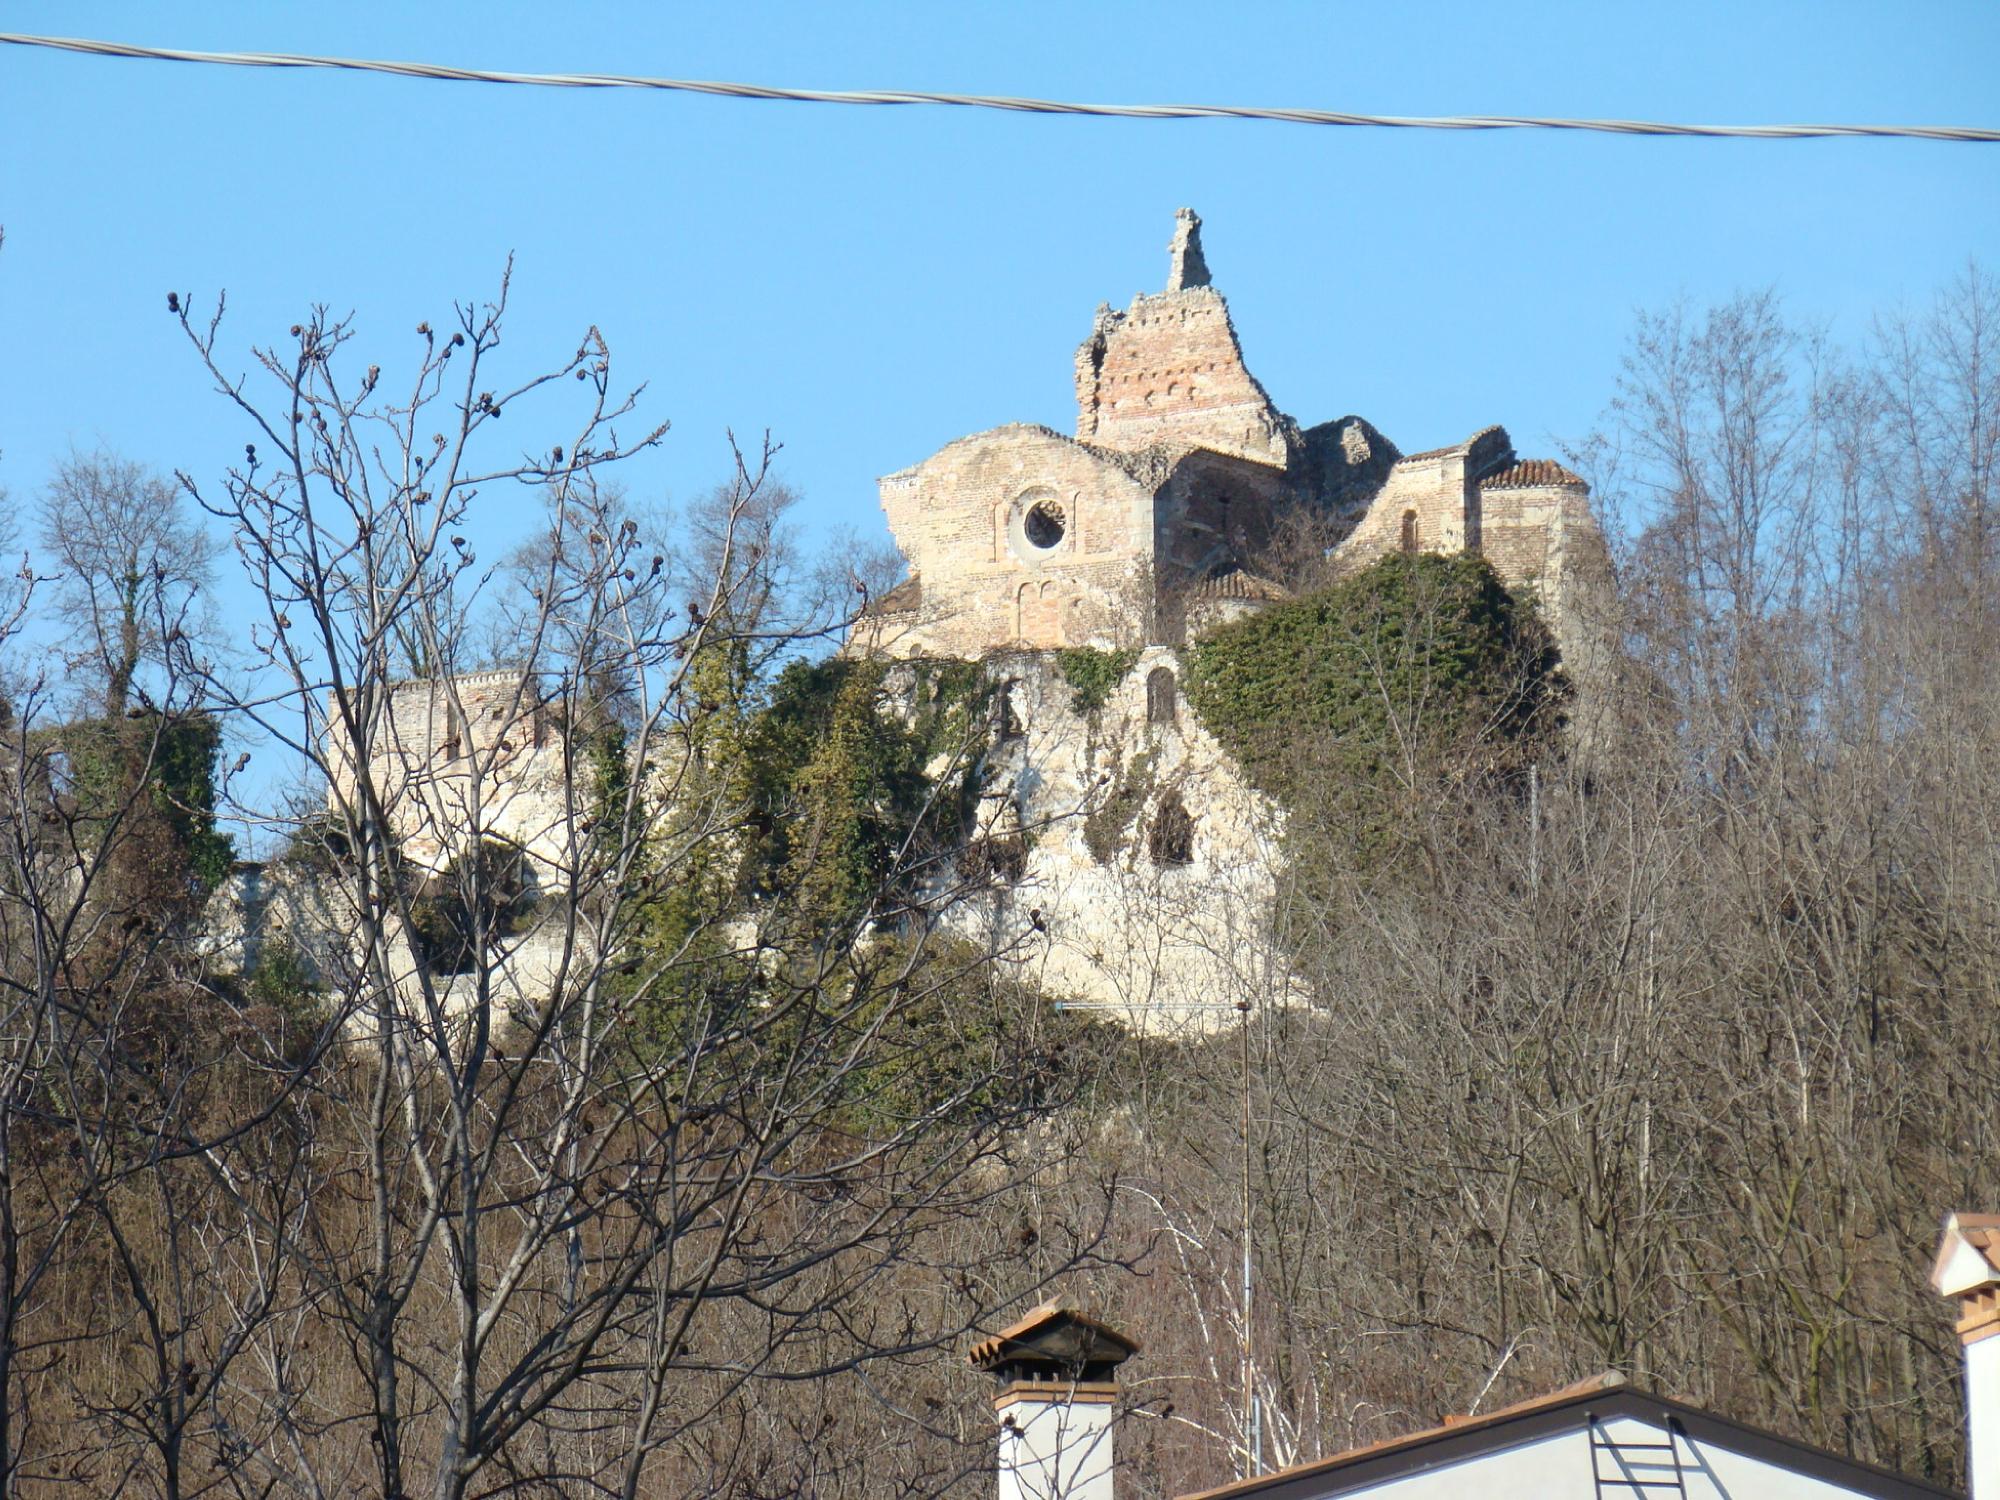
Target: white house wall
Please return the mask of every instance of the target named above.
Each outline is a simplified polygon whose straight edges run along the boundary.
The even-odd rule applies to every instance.
[[[1592,1455],[1587,1428],[1579,1428],[1516,1447],[1361,1488],[1343,1487],[1337,1474],[1327,1476],[1326,1496],[1365,1496],[1369,1500],[1601,1500],[1592,1476]],[[1830,1483],[1709,1443],[1693,1441],[1682,1434],[1677,1438],[1682,1456],[1682,1474],[1689,1500],[1827,1500],[1868,1496],[1873,1492]],[[1665,1429],[1636,1419],[1622,1418],[1605,1423],[1600,1432],[1620,1443],[1665,1441]],[[1671,1469],[1660,1468],[1668,1455],[1651,1451],[1632,1454],[1624,1478],[1645,1479],[1671,1478]],[[1675,1495],[1674,1490],[1605,1488],[1601,1495],[1622,1497]],[[1620,1473],[1606,1452],[1597,1456],[1607,1477]]]

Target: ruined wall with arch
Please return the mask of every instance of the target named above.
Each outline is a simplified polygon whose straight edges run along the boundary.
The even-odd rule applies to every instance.
[[[1147,630],[1146,610],[1135,602],[1153,550],[1154,508],[1151,490],[1127,469],[1052,429],[1017,423],[958,441],[923,463],[882,480],[883,508],[915,578],[911,608],[871,621],[863,646],[896,655],[931,654],[974,656],[1010,646],[1131,645]]]

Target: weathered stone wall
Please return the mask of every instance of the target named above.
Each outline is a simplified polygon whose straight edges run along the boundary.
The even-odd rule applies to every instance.
[[[573,825],[561,717],[555,707],[543,703],[539,682],[518,672],[494,672],[398,684],[375,727],[371,764],[377,793],[383,798],[391,833],[407,858],[436,870],[481,837],[493,837],[519,845],[543,864],[561,866],[570,860]],[[345,736],[337,732],[330,738],[330,806],[353,798],[355,782],[344,756]]]
[[[249,975],[273,950],[287,951],[299,962],[310,982],[327,987],[339,987],[357,971],[350,945],[360,923],[350,884],[336,875],[305,864],[281,861],[239,864],[213,892],[204,913],[200,951],[213,972],[236,976]]]
[[[1515,463],[1487,477],[1479,487],[1484,518],[1482,551],[1505,580],[1531,589],[1544,603],[1554,600],[1560,582],[1562,549],[1566,531],[1587,515],[1587,488],[1581,479],[1559,465],[1542,459]]]
[[[1200,238],[1200,219],[1190,208],[1178,209],[1166,289],[1158,295],[1139,295],[1123,314],[1101,305],[1075,360],[1079,439],[1118,448],[1197,447],[1285,467],[1298,440],[1295,426],[1279,412],[1247,368],[1224,299],[1213,289]]]
[[[1555,638],[1572,682],[1587,695],[1609,669],[1614,628],[1609,615],[1611,568],[1603,534],[1590,510],[1587,487],[1583,479],[1550,460],[1527,460],[1493,475],[1481,487],[1486,520],[1483,550],[1508,585],[1534,599]]]
[[[1275,513],[1293,498],[1287,474],[1267,465],[1196,450],[1177,461],[1156,493],[1152,546],[1161,585],[1166,588],[1232,568],[1238,559],[1258,554],[1269,542]]]
[[[364,1008],[350,1020],[349,1031],[357,1032],[372,1024],[359,985],[368,968],[358,947],[361,922],[352,878],[339,870],[287,859],[238,866],[214,892],[205,911],[200,949],[210,974],[246,979],[275,951],[284,951],[299,963],[306,979],[335,1003]],[[530,1021],[559,985],[588,962],[588,929],[569,932],[558,901],[524,931],[502,939],[487,972],[488,991],[495,1008],[508,1019]],[[387,917],[390,978],[400,1003],[413,1014],[421,1014],[424,977],[420,962],[407,939],[395,931],[394,917]],[[478,982],[473,976],[435,974],[429,981],[447,1019],[466,1017],[478,1000]]]
[[[1541,460],[1518,463],[1502,427],[1408,458],[1378,430],[1352,415],[1305,430],[1278,409],[1248,370],[1224,298],[1211,286],[1196,215],[1178,214],[1166,289],[1117,312],[1103,305],[1076,357],[1077,441],[1034,427],[1004,427],[966,439],[882,482],[882,503],[913,577],[876,605],[849,649],[887,654],[985,657],[1018,677],[1011,698],[1027,732],[996,754],[987,815],[991,830],[1023,832],[1031,847],[1022,881],[967,908],[1002,947],[1029,916],[1037,983],[1116,1008],[1143,1024],[1216,1013],[1190,1007],[1290,991],[1266,937],[1276,883],[1276,811],[1252,793],[1212,739],[1186,719],[1157,723],[1146,715],[1148,670],[1177,671],[1169,645],[1284,595],[1256,571],[1279,521],[1300,521],[1302,534],[1341,536],[1333,556],[1357,567],[1394,550],[1484,551],[1506,583],[1537,596],[1573,671],[1606,656],[1581,604],[1609,575],[1582,481]],[[1079,718],[1046,648],[1082,644],[1147,647],[1143,661],[1098,714]],[[1145,831],[1170,815],[1194,819],[1190,860],[1155,863]],[[1032,529],[1038,505],[1061,517],[1062,536]]]
[[[1503,427],[1487,427],[1460,444],[1404,457],[1395,462],[1382,486],[1338,550],[1341,557],[1361,566],[1384,553],[1398,551],[1452,552],[1483,547],[1484,518],[1479,477],[1513,461],[1511,444]]]
[[[882,505],[919,585],[920,601],[907,617],[877,631],[870,644],[898,655],[933,654],[971,656],[1012,645],[1131,645],[1146,634],[1149,605],[1145,581],[1152,550],[1153,508],[1150,489],[1126,468],[1046,428],[1019,423],[957,441],[923,463],[881,481]]]
[[[1288,462],[1290,425],[1247,369],[1224,299],[1213,287],[1201,286],[1137,297],[1123,314],[1102,307],[1076,358],[1079,439],[1127,450],[1160,445],[1194,446],[1278,466]]]

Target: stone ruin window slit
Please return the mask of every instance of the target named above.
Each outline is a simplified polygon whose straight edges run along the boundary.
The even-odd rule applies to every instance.
[[[995,697],[993,715],[995,737],[1003,741],[1021,738],[1025,732],[1014,702],[1014,690],[1018,684],[1018,679],[1009,679],[1002,683]]]
[[[1173,671],[1165,667],[1156,667],[1147,676],[1147,720],[1153,724],[1172,724],[1177,719],[1177,685]]]
[[[1407,553],[1413,553],[1419,551],[1420,539],[1418,513],[1413,509],[1404,511],[1401,524],[1401,550]]]

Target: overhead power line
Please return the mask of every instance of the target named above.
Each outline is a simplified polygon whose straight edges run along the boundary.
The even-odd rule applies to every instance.
[[[1950,126],[1809,124],[1773,125],[1705,125],[1632,120],[1523,116],[1389,116],[1309,109],[1189,104],[1108,104],[1007,96],[918,91],[831,91],[728,82],[598,73],[522,73],[413,62],[282,53],[214,52],[152,47],[99,40],[0,32],[0,43],[110,57],[244,67],[326,69],[381,74],[420,79],[567,88],[631,88],[701,94],[746,99],[857,105],[931,105],[1040,114],[1145,119],[1231,119],[1314,125],[1443,130],[1541,129],[1649,136],[1773,139],[1857,137],[1988,143],[2000,141],[2000,129]]]

